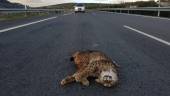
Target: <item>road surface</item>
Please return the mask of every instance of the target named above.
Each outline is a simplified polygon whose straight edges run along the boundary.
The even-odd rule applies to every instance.
[[[170,96],[170,45],[168,45],[170,41],[170,20],[138,16],[103,12],[89,12],[87,13],[69,14],[58,16],[55,18],[21,27],[2,32],[0,34],[0,96]],[[119,73],[120,83],[116,88],[106,88],[98,84],[91,80],[89,88],[76,83],[71,84],[65,87],[60,87],[60,80],[66,76],[75,72],[75,66],[69,60],[70,55],[78,50],[86,50],[89,49],[93,49],[103,51],[120,65]],[[2,27],[0,30],[4,29],[6,27]],[[22,21],[25,23],[29,21]]]

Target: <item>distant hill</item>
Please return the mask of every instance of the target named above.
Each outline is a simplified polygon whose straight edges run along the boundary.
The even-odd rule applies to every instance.
[[[52,8],[61,9],[72,9],[75,4],[73,3],[63,3],[65,4],[60,4],[47,6],[39,7],[37,8],[47,8],[54,9]]]
[[[93,3],[85,3],[86,9],[90,9],[105,8],[127,8],[131,6],[131,5],[139,7],[157,7],[158,6],[156,2],[154,1],[137,1],[135,2],[129,2],[117,4],[107,4]],[[48,6],[42,7],[40,8],[50,8],[65,9],[73,9],[75,4],[76,3],[67,3],[63,4],[60,4]]]
[[[0,8],[24,8],[24,6],[20,4],[16,3],[10,3],[9,1],[5,0],[0,0]]]

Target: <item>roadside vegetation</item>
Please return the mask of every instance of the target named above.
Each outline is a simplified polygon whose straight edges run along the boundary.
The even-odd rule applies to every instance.
[[[6,13],[0,14],[0,21],[9,20],[14,20],[18,19],[29,18],[37,16],[44,16],[49,14],[47,13],[39,13],[31,12],[33,13],[28,12],[30,13]]]

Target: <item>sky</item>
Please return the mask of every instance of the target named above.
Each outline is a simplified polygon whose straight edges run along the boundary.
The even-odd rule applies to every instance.
[[[7,1],[20,3],[24,4],[34,7],[44,6],[57,4],[66,3],[74,3],[72,2],[77,3],[119,3],[123,1],[127,1],[125,2],[130,1],[128,2],[134,1],[138,1],[136,0],[9,0]],[[148,1],[146,0],[139,0],[142,1]]]

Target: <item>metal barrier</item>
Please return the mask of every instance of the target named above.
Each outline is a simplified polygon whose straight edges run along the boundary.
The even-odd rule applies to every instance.
[[[60,13],[69,12],[67,10],[61,9],[20,9],[12,8],[10,9],[0,8],[0,15],[6,15],[13,14],[24,13],[26,17],[29,13],[40,13],[38,14],[43,13],[48,13],[46,14],[54,13],[52,14],[58,13],[56,14]]]
[[[129,11],[153,11],[157,12],[157,16],[160,16],[160,12],[162,11],[166,12],[170,12],[170,7],[140,7],[138,8],[107,8],[101,9],[99,10],[110,11],[116,11],[114,12],[120,11],[118,12],[124,11],[128,11],[129,14]]]
[[[63,9],[8,9],[0,8],[0,14],[6,14],[19,13],[31,13],[38,12],[36,13],[40,12],[38,13],[46,12],[51,13],[49,12],[60,13],[66,11]]]

